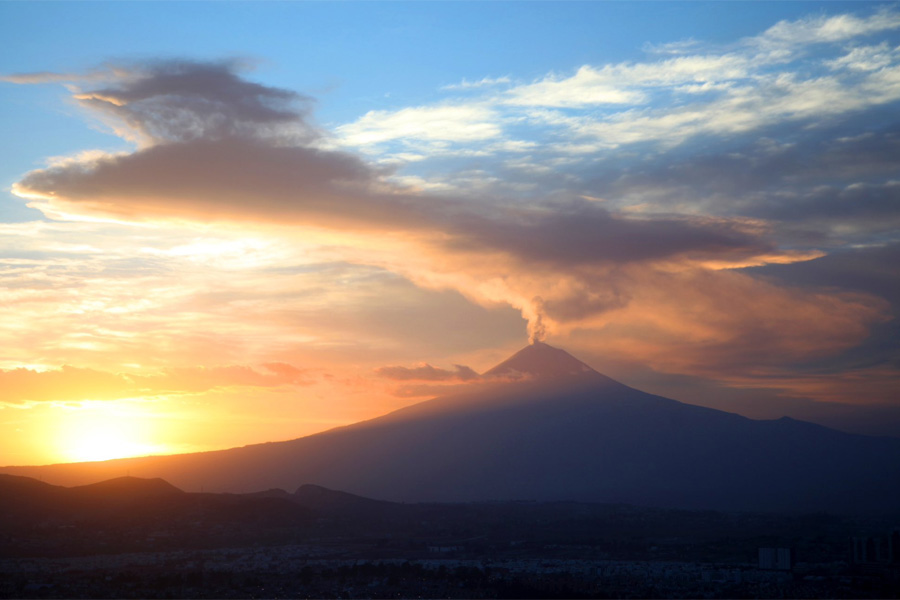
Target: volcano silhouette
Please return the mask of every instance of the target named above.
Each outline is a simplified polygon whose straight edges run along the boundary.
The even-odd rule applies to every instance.
[[[485,373],[485,377],[517,377],[537,379],[562,378],[596,371],[567,352],[537,341],[522,349],[508,359],[497,365]]]
[[[273,488],[291,489],[309,483],[372,498],[396,501],[570,500],[626,503],[683,508],[852,512],[895,511],[900,507],[900,440],[845,433],[788,418],[762,421],[644,393],[602,375],[563,350],[535,342],[485,373],[481,382],[463,392],[429,400],[371,420],[292,440],[205,453],[115,460],[101,463],[1,469],[8,473],[38,477],[62,485],[82,484],[128,474],[140,477],[160,477],[185,490],[252,491]]]

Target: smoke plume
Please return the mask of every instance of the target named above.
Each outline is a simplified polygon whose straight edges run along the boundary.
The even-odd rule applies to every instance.
[[[535,296],[531,301],[530,314],[525,315],[528,320],[528,324],[529,342],[532,344],[543,341],[546,334],[546,329],[543,321],[544,307],[543,299],[539,296]]]

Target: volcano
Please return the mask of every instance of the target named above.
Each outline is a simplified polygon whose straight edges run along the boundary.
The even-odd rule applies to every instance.
[[[535,342],[485,373],[479,382],[462,392],[419,403],[371,420],[292,440],[203,453],[113,460],[100,463],[7,468],[2,471],[64,485],[77,485],[128,474],[147,478],[160,477],[185,490],[242,492],[314,484],[376,499],[411,502],[431,501],[450,502],[510,500],[614,502],[676,508],[767,511],[896,512],[900,493],[900,439],[854,435],[787,418],[761,421],[648,394],[607,378],[563,350]]]
[[[504,377],[537,379],[564,378],[590,372],[597,373],[592,368],[577,359],[567,352],[537,341],[522,349],[506,360],[484,373],[485,377]]]

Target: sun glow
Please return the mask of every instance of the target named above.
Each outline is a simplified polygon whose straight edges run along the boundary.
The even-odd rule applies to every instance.
[[[68,461],[76,462],[109,460],[109,459],[167,453],[167,447],[152,443],[152,422],[134,411],[122,406],[105,406],[101,403],[87,403],[81,406],[73,409],[59,431],[58,444],[59,453]]]

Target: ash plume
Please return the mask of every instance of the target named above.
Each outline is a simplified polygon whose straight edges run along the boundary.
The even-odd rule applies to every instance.
[[[526,315],[528,322],[529,343],[532,344],[543,341],[546,335],[546,328],[543,321],[544,307],[543,299],[539,296],[535,296],[531,301],[530,314]]]

